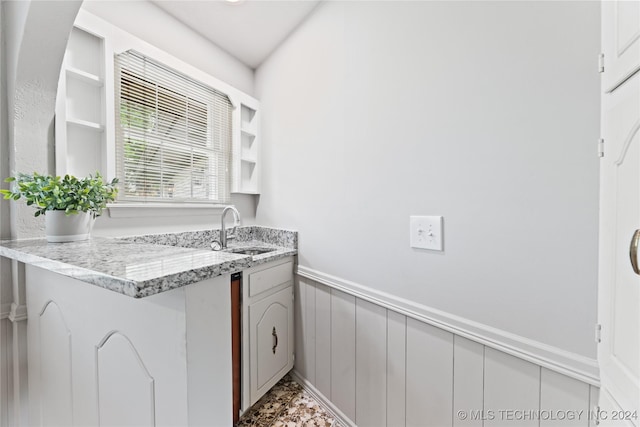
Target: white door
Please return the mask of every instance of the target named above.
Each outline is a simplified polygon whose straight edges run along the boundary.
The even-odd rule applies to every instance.
[[[602,412],[602,425],[638,425],[638,414],[640,407],[640,269],[632,263],[640,264],[635,248],[640,237],[640,195],[640,72],[636,74],[611,93],[602,96],[602,131],[605,142],[605,154],[601,162],[600,270],[599,277],[599,322],[602,326],[602,339],[598,351],[602,387],[600,405]]]
[[[293,367],[293,287],[289,286],[249,306],[250,352],[251,388],[251,405],[263,395]]]
[[[619,84],[632,75],[640,68],[640,0],[604,0],[602,4],[602,45],[604,53],[604,62],[605,72],[603,76],[603,90],[608,93],[615,89]]]

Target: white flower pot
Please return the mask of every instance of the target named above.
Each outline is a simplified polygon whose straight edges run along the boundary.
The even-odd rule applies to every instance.
[[[64,211],[54,211],[47,211],[45,215],[45,232],[47,241],[56,243],[63,242],[69,242],[80,241],[89,239],[92,227],[95,220],[89,212],[80,212],[77,214],[66,215]]]

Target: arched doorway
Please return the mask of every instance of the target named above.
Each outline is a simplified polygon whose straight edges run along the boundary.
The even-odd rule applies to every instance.
[[[6,73],[7,100],[6,121],[8,129],[4,160],[2,175],[6,176],[19,171],[53,172],[54,156],[53,121],[60,70],[67,42],[73,23],[82,3],[81,0],[63,1],[20,1],[3,3],[3,22],[6,51],[4,68]],[[32,210],[22,204],[10,204],[11,212],[3,212],[2,221],[7,224],[6,213],[11,219],[10,233],[12,238],[24,238],[42,235],[42,221],[34,219]]]
[[[62,1],[20,1],[2,2],[0,6],[1,38],[3,52],[0,58],[0,177],[4,178],[19,171],[53,172],[54,156],[54,117],[59,74],[68,38],[76,16],[82,4],[81,0]],[[0,425],[25,426],[30,424],[28,418],[26,307],[24,281],[18,264],[3,258],[0,262],[0,283],[3,288],[0,294],[0,331],[0,347],[7,349],[0,356],[0,363],[9,369],[0,370]],[[24,238],[44,235],[42,220],[34,218],[31,207],[7,201],[0,203],[0,238]]]

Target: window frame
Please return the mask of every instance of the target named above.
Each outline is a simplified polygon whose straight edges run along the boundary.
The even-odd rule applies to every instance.
[[[171,205],[175,204],[190,205],[225,205],[230,202],[232,186],[233,136],[234,129],[233,116],[234,106],[229,96],[173,68],[135,50],[131,49],[114,56],[114,85],[116,169],[120,177],[121,186],[117,203],[129,203]],[[132,161],[127,158],[127,145],[132,139],[140,139],[145,144],[140,154],[147,156],[150,144],[156,148],[157,157],[148,165],[152,172],[147,172],[145,161]],[[167,197],[167,188],[180,182],[165,181],[165,174],[180,174],[179,162],[191,162],[183,166],[187,174],[183,183],[187,185],[187,193],[177,197]],[[198,198],[194,192],[195,173],[199,173],[194,159],[196,154],[206,165],[202,173],[204,191],[207,197]],[[124,190],[130,185],[148,183],[155,194],[126,194]],[[190,137],[192,119],[202,120],[202,129],[197,138],[202,139],[200,144]],[[141,181],[128,181],[126,172],[137,168],[142,170],[143,177]],[[132,124],[137,117],[141,117],[143,126]],[[199,108],[199,112],[191,116],[190,108]],[[177,162],[173,168],[167,166],[167,161]],[[224,134],[214,134],[222,126]],[[123,117],[128,120],[127,126],[122,123]],[[158,177],[153,177],[155,169]]]
[[[232,115],[232,133],[231,192],[232,204],[236,194],[260,194],[259,185],[255,191],[245,191],[242,186],[241,161],[242,138],[241,129],[241,106],[246,106],[260,113],[260,102],[246,92],[226,82],[214,77],[215,71],[207,71],[190,62],[188,58],[182,59],[169,52],[155,46],[125,30],[86,11],[81,8],[73,26],[102,40],[100,51],[96,53],[102,62],[103,75],[99,80],[89,75],[91,82],[102,87],[102,124],[97,131],[102,132],[103,138],[100,159],[100,170],[105,178],[109,180],[116,178],[115,135],[114,55],[133,49],[190,77],[227,95],[234,108]],[[210,216],[220,213],[225,205],[204,202],[196,204],[188,203],[128,202],[119,201],[107,205],[108,216],[125,218],[132,217]],[[56,174],[61,175],[68,173],[66,131],[67,127],[65,75],[68,59],[64,60],[60,77],[55,123],[56,131]],[[260,156],[260,144],[258,143],[258,160]]]

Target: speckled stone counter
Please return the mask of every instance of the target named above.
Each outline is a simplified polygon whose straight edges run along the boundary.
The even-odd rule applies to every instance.
[[[221,275],[234,273],[258,264],[297,254],[297,232],[254,226],[238,228],[237,238],[229,244],[230,248],[256,246],[275,248],[270,252],[254,256],[243,255],[209,249],[211,242],[219,237],[219,230],[209,230],[194,232],[137,236],[118,239],[94,238],[88,241],[68,243],[48,243],[43,239],[32,240],[0,241],[0,256],[7,257],[136,298],[145,297]]]
[[[210,244],[215,240],[220,240],[220,230],[214,228],[213,230],[191,231],[185,232],[152,234],[133,236],[122,238],[124,241],[176,246],[199,249],[210,249]],[[235,239],[229,241],[229,247],[240,245],[253,241],[284,248],[297,249],[298,245],[298,233],[294,231],[258,226],[243,226],[237,228]]]

